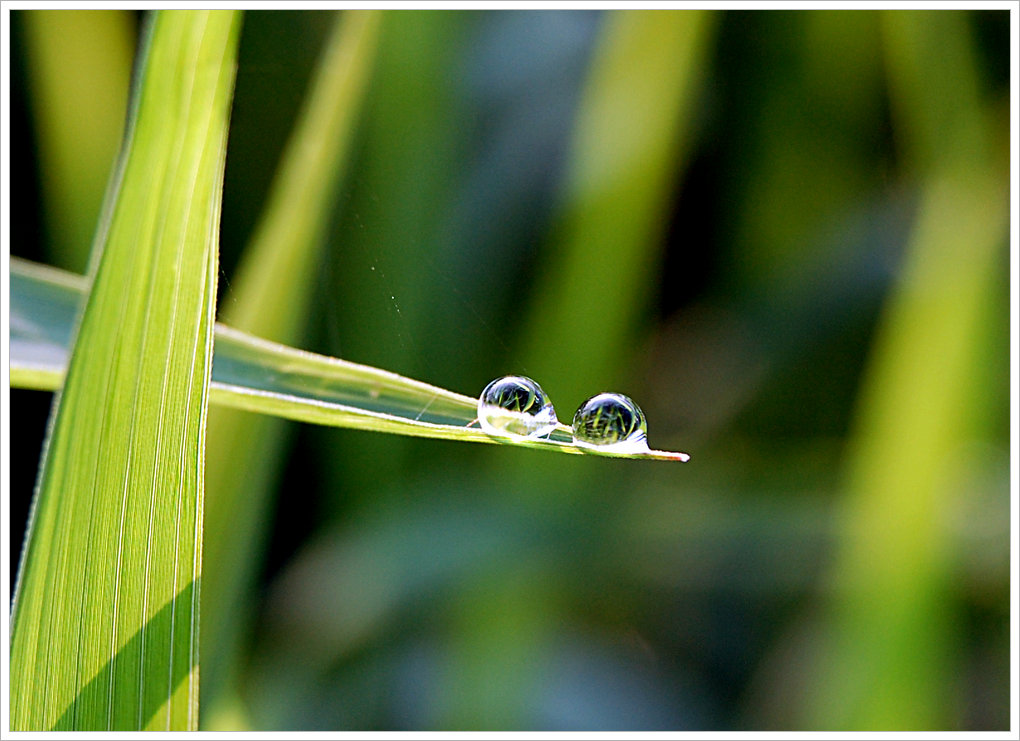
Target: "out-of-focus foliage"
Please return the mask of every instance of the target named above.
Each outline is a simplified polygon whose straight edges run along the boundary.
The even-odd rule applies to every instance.
[[[32,12],[22,15],[32,113],[38,145],[39,174],[45,206],[44,228],[47,235],[44,253],[54,265],[84,274],[100,210],[100,204],[125,127],[128,87],[135,44],[132,17],[121,11],[89,11]]]
[[[297,426],[273,494],[271,530],[251,604],[258,616],[217,728],[292,729],[1006,729],[1009,724],[1009,509],[1007,200],[1009,39],[1007,11],[838,11],[621,14],[589,11],[384,12],[372,69],[321,261],[302,290],[312,308],[309,347],[470,394],[506,372],[536,376],[566,422],[585,397],[611,387],[643,405],[653,447],[691,452],[686,466],[594,459]],[[333,20],[326,12],[249,12],[245,18],[226,170],[221,261],[226,296]],[[12,203],[12,252],[44,260],[39,187],[44,138],[33,130],[25,12],[12,13]],[[654,209],[613,209],[594,233],[582,231],[583,194],[628,184],[627,154],[652,139],[642,121],[668,121],[655,172],[638,180]],[[28,504],[49,396],[14,390],[11,413],[21,429],[12,442],[13,528]],[[602,105],[619,121],[604,121],[619,156],[584,143],[601,122],[584,118]],[[586,265],[580,235],[615,246]],[[640,281],[620,296],[616,269],[625,266]]]
[[[326,246],[330,217],[348,158],[349,145],[360,110],[376,44],[379,12],[336,14],[322,56],[281,159],[260,219],[255,227],[218,317],[234,327],[273,341],[301,344],[313,295],[306,289]],[[207,642],[202,666],[205,679],[202,702],[207,722],[214,724],[223,704],[217,699],[229,696],[235,683],[241,645],[245,643],[254,613],[251,596],[269,531],[267,515],[291,428],[271,417],[213,408],[207,425],[212,439],[207,451],[204,553],[208,567],[203,575],[206,587],[202,607],[202,631]]]

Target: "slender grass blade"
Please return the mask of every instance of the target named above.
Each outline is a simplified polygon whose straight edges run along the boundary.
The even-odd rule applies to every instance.
[[[477,399],[381,369],[320,355],[265,340],[217,323],[215,355],[210,386],[210,402],[218,405],[315,424],[446,440],[503,444],[604,457],[687,461],[686,453],[652,450],[645,453],[604,453],[574,446],[570,428],[561,424],[546,438],[529,439],[492,437],[479,429],[476,423]],[[13,258],[11,264],[12,283],[11,318],[11,376],[14,386],[56,390],[64,376],[59,343],[72,332],[65,322],[73,321],[73,309],[88,284],[85,280],[62,271]]]

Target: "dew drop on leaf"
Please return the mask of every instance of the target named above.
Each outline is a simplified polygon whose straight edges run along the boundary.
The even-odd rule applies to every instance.
[[[504,376],[489,383],[480,395],[478,405],[478,420],[482,430],[489,434],[498,436],[539,437],[548,435],[558,424],[554,408],[539,385],[534,381],[524,376]]]
[[[573,418],[573,432],[574,442],[579,446],[617,453],[640,453],[648,451],[646,422],[643,412],[629,397],[616,393],[601,393],[590,398],[580,406]]]

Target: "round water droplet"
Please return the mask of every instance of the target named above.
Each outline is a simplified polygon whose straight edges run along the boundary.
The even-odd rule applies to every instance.
[[[644,452],[648,450],[646,438],[647,430],[644,414],[638,406],[627,396],[615,393],[601,393],[592,397],[579,407],[573,419],[573,433],[574,441],[578,446],[613,452],[630,453]]]
[[[494,380],[485,387],[478,401],[478,418],[481,428],[489,434],[501,436],[540,437],[548,435],[558,423],[553,405],[536,382],[524,376],[506,376]]]

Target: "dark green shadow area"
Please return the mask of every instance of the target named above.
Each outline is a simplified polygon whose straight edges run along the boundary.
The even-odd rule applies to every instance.
[[[174,651],[172,667],[167,667],[165,661],[146,663],[146,676],[165,677],[168,684],[158,681],[149,683],[142,689],[142,698],[138,700],[138,671],[142,654],[142,639],[146,636],[148,657],[153,656],[152,646],[189,630],[190,606],[200,584],[200,579],[190,583],[177,594],[175,598],[166,602],[122,647],[79,692],[50,730],[106,731],[108,723],[106,715],[93,714],[92,721],[101,721],[102,725],[81,717],[80,707],[86,702],[94,708],[108,701],[113,671],[118,671],[119,675],[114,678],[114,693],[120,688],[137,699],[128,716],[114,702],[112,730],[140,730],[146,726],[160,708],[188,675],[197,662],[197,651]],[[137,702],[142,705],[141,722],[138,727]]]

